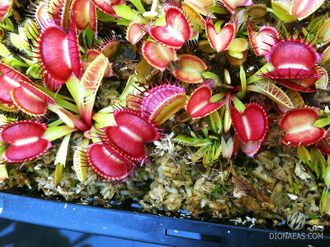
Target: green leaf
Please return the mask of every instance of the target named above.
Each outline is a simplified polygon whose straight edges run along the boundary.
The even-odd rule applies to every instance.
[[[59,119],[55,121],[54,121],[49,124],[48,123],[48,127],[55,127],[60,125],[63,124],[63,120]]]
[[[117,15],[120,17],[130,21],[134,21],[138,19],[140,23],[145,24],[146,24],[149,22],[141,16],[136,10],[132,9],[125,4],[120,4],[122,5],[116,5],[112,6]]]
[[[26,73],[27,75],[32,77],[36,79],[42,79],[42,75],[41,77],[39,72],[40,70],[40,68],[39,70],[40,66],[31,66],[27,69]]]
[[[8,50],[6,46],[0,43],[0,56],[4,57],[8,57],[10,55],[10,51]]]
[[[323,175],[323,177],[325,185],[327,185],[327,187],[330,183],[330,168],[329,166],[325,168]]]
[[[183,135],[179,135],[172,139],[175,141],[184,145],[189,146],[194,146],[198,147],[199,146],[203,146],[211,144],[212,140],[213,139],[208,138],[202,139],[194,138],[187,136]]]
[[[312,164],[314,168],[314,170],[319,178],[321,177],[324,172],[326,165],[326,161],[323,155],[320,150],[316,148],[312,148],[310,151],[310,155]]]
[[[211,128],[214,133],[221,134],[223,125],[218,111],[215,111],[209,115],[210,122],[211,124]]]
[[[119,97],[118,100],[126,104],[126,99],[127,95],[132,94],[134,95],[135,92],[139,92],[139,90],[143,92],[144,90],[144,88],[137,82],[134,79],[134,77],[136,76],[132,75],[128,78],[128,80],[124,89],[122,93]]]
[[[8,30],[12,32],[16,31],[15,30],[14,26],[11,20],[8,17],[6,18],[2,21],[0,21],[0,27],[1,27]]]
[[[194,146],[198,147],[201,146],[210,145],[212,143],[212,139],[208,138],[204,138],[206,139],[194,139],[193,147]]]
[[[28,67],[30,66],[18,60],[11,55],[9,56],[8,56],[2,59],[2,62],[9,66],[14,67],[18,66],[19,67]]]
[[[45,140],[53,141],[64,136],[77,130],[76,128],[70,128],[70,127],[66,125],[64,126],[48,127],[46,131],[43,135],[42,138],[47,139]]]
[[[325,164],[326,164],[324,159],[318,158],[314,163],[315,172],[316,172],[318,178],[319,178],[323,175],[321,174],[324,174],[325,168]]]
[[[224,8],[217,7],[215,6],[216,7],[211,7],[207,8],[208,11],[219,14],[229,14],[228,10]]]
[[[215,30],[217,33],[221,30],[221,26],[226,22],[224,20],[220,20],[218,21],[214,24]]]
[[[220,156],[222,149],[221,142],[219,141],[215,141],[213,146],[214,146],[215,149],[214,160],[217,160]]]
[[[330,124],[330,117],[326,117],[328,118],[324,118],[317,120],[314,124],[315,127],[322,128]]]
[[[305,147],[297,147],[298,155],[300,159],[301,160],[306,163],[308,163],[306,162],[311,160],[311,159],[310,155],[308,151]]]
[[[130,1],[138,10],[142,15],[144,12],[146,12],[146,11],[141,1],[142,0],[130,0]]]
[[[242,101],[237,98],[236,95],[233,94],[231,98],[235,108],[242,114],[244,112],[245,108],[245,106],[242,102]]]
[[[242,89],[239,93],[240,95],[239,99],[240,97],[241,99],[245,97],[246,91],[247,86],[246,75],[243,65],[240,65],[240,77]]]
[[[82,33],[83,42],[86,47],[93,47],[93,45],[95,41],[95,35],[90,26],[89,24],[87,27]]]
[[[204,79],[211,79],[215,80],[219,83],[223,83],[220,77],[214,73],[206,71],[204,72],[201,73],[201,74]]]
[[[330,194],[328,190],[328,188],[324,188],[320,202],[319,206],[321,215],[330,214]]]
[[[270,64],[268,63],[261,68],[253,75],[247,79],[246,83],[249,84],[253,83],[260,80],[261,79],[259,75],[264,74],[268,72],[273,70],[275,68]]]
[[[1,165],[6,162],[3,160],[1,161],[0,162],[0,182],[6,180],[8,177],[9,179],[8,172],[6,166],[7,165]],[[6,149],[7,147],[5,143],[3,142],[1,142],[0,145],[0,155],[2,155]]]
[[[325,17],[324,16],[320,16],[315,18],[311,21],[310,22],[307,28],[311,33],[316,33],[321,22],[324,23],[324,19],[323,21],[321,20]]]
[[[197,162],[199,160],[203,157],[210,147],[211,146],[206,146],[202,147],[195,153],[194,154],[191,158],[191,159],[193,162]]]
[[[87,179],[88,169],[88,162],[86,158],[87,154],[86,155],[89,143],[89,139],[85,138],[82,142],[78,147],[74,154],[73,160],[74,166],[74,170],[75,170],[79,180],[84,183]]]
[[[18,49],[20,50],[27,51],[30,49],[30,46],[28,42],[27,41],[27,37],[25,35],[24,30],[21,26],[19,29],[19,34],[13,33],[10,34],[10,40],[13,45]]]
[[[102,128],[106,126],[115,126],[116,124],[116,122],[113,115],[113,112],[109,113],[103,113],[97,112],[99,113],[94,113],[92,117],[97,123],[95,125],[97,124],[97,128]]]

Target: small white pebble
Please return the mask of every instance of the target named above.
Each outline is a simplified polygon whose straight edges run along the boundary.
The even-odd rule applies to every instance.
[[[299,197],[293,194],[288,194],[288,196],[289,196],[291,200],[295,200]]]

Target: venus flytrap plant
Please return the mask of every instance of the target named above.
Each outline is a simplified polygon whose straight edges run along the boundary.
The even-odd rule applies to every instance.
[[[297,146],[307,146],[315,143],[319,140],[323,139],[326,135],[326,131],[320,128],[313,126],[319,116],[320,110],[315,108],[309,107],[301,107],[297,108],[291,110],[287,112],[279,119],[278,124],[286,133],[282,142],[284,145]]]
[[[323,25],[319,27],[315,36],[315,38],[318,42],[319,40],[318,45],[321,46],[326,45],[330,40],[330,19],[327,19],[323,24]]]
[[[285,38],[282,33],[284,40],[279,40],[279,31],[271,27],[263,26],[257,35],[254,34],[248,21],[248,28],[250,41],[255,50],[256,55],[264,55],[269,64],[267,64],[253,76],[247,79],[247,83],[249,84],[257,81],[258,76],[270,79],[280,84],[292,89],[304,92],[315,92],[314,86],[322,88],[327,84],[327,74],[323,68],[317,65],[322,55],[316,52],[315,45],[309,44],[306,40],[302,40],[299,32],[298,36],[294,38],[292,33],[290,38]],[[302,61],[309,61],[309,63],[305,63]],[[301,59],[302,56],[306,59]],[[260,47],[264,47],[261,50]]]
[[[153,123],[157,126],[163,123],[178,111],[183,108],[186,102],[186,96],[184,88],[176,82],[172,84],[169,80],[164,83],[162,83],[158,86],[153,86],[149,81],[150,89],[146,88],[141,84],[145,90],[144,92],[140,92],[141,94],[137,96],[136,101],[133,101],[143,117],[146,117]]]
[[[219,112],[215,111],[209,115],[208,122],[211,125],[204,125],[204,128],[201,129],[205,137],[205,138],[198,137],[192,130],[190,133],[191,137],[184,135],[179,135],[172,140],[186,146],[200,147],[194,154],[191,158],[192,162],[197,162],[202,159],[204,167],[207,167],[214,164],[220,157],[222,149],[222,143],[219,136],[216,134],[219,134],[219,129],[221,129],[221,124],[218,119],[218,121],[211,121],[212,115],[215,115]],[[210,134],[209,129],[211,132]],[[215,118],[217,117],[212,117]]]
[[[56,25],[50,22],[47,22],[36,40],[37,44],[35,53],[40,61],[42,68],[42,72],[43,78],[48,88],[55,90],[58,90],[60,86],[67,82],[73,76],[81,78],[82,74],[81,67],[81,58],[79,49],[78,38],[75,24],[71,22],[68,33]],[[31,36],[35,37],[37,35],[32,27],[31,32]]]
[[[227,143],[224,138],[221,138],[221,146],[222,154],[224,158],[230,159],[231,155],[232,156],[234,149],[234,143],[232,138],[229,138],[227,141]]]
[[[175,49],[170,47],[164,46],[162,44],[147,40],[143,42],[141,49],[142,54],[144,58],[150,65],[159,70],[164,71],[170,63],[177,60],[177,57]]]
[[[312,148],[310,151],[310,155],[312,164],[314,168],[313,170],[314,170],[316,174],[318,179],[322,178],[322,180],[325,173],[326,163],[326,161],[320,150],[316,148]]]
[[[179,57],[179,63],[182,67],[173,71],[172,72],[175,77],[180,80],[187,83],[201,83],[203,80],[202,75],[201,75],[207,68],[206,64],[200,59],[197,57],[193,55],[189,54],[184,54],[180,56]]]
[[[25,55],[31,55],[31,54],[27,40],[27,38],[24,31],[26,29],[22,27],[19,27],[19,34],[10,33],[10,40],[11,44],[15,46],[18,49]],[[0,56],[2,57],[1,62],[9,66],[14,67],[28,67],[32,65],[28,63],[30,61],[25,61],[25,63],[21,61],[12,55],[12,53],[8,50],[6,46],[2,44],[0,44]],[[25,57],[21,56],[22,59],[26,60]]]
[[[315,65],[320,59],[320,54],[318,54],[314,48],[307,43],[299,39],[288,39],[277,42],[271,49],[265,56],[269,63],[275,67],[275,70],[274,70],[262,75],[261,76],[275,81],[288,87],[293,89],[305,92],[313,92],[313,89],[309,88],[321,77],[320,72]]]
[[[269,26],[263,25],[259,30],[257,34],[254,33],[251,27],[250,23],[250,19],[248,19],[247,26],[249,37],[250,42],[254,51],[257,56],[261,56],[267,54],[269,51],[272,45],[274,45],[279,38],[279,33],[277,29],[271,26]]]
[[[137,44],[146,33],[146,32],[143,27],[139,22],[131,22],[127,29],[126,35],[126,39],[133,45]]]
[[[158,140],[161,136],[159,126],[166,128],[176,128],[176,134],[195,124],[196,128],[187,135],[180,134],[173,139],[180,144],[188,146],[192,162],[202,162],[205,168],[210,166],[221,173],[221,182],[234,173],[233,160],[240,150],[253,159],[259,149],[273,140],[265,140],[269,124],[267,114],[273,119],[283,115],[277,123],[285,132],[283,144],[298,146],[298,156],[312,168],[311,177],[329,182],[328,167],[320,156],[330,150],[327,133],[323,128],[330,123],[326,115],[319,116],[318,109],[306,107],[301,95],[297,90],[308,92],[326,88],[327,82],[327,72],[318,63],[327,61],[326,50],[322,59],[316,48],[315,36],[325,46],[328,41],[328,24],[326,19],[320,18],[310,30],[311,35],[302,30],[306,38],[294,32],[286,39],[287,32],[283,25],[281,30],[265,25],[255,34],[251,24],[259,21],[249,20],[247,26],[241,25],[246,19],[246,13],[257,19],[256,9],[236,7],[253,5],[252,1],[235,0],[221,1],[227,9],[216,7],[214,0],[194,1],[187,0],[181,5],[165,4],[163,17],[156,10],[159,1],[155,1],[149,14],[139,0],[133,0],[129,6],[121,0],[76,0],[70,1],[56,0],[39,3],[35,10],[36,24],[24,29],[25,34],[30,41],[30,46],[17,41],[18,35],[12,35],[12,43],[24,52],[29,48],[36,53],[36,59],[24,59],[24,63],[12,58],[8,49],[1,50],[7,64],[0,65],[0,102],[7,108],[20,109],[39,118],[48,116],[47,109],[57,113],[59,119],[47,125],[30,121],[25,122],[24,126],[31,125],[30,137],[22,137],[24,127],[18,127],[20,136],[9,135],[10,124],[4,127],[0,135],[7,133],[10,137],[2,137],[7,143],[0,143],[0,151],[4,161],[13,161],[15,157],[12,150],[34,145],[37,151],[23,150],[27,154],[21,163],[39,156],[49,149],[53,140],[64,137],[55,160],[56,167],[54,181],[55,185],[59,183],[70,143],[71,132],[82,131],[85,136],[74,154],[74,165],[79,181],[86,182],[89,167],[103,180],[114,183],[132,176],[134,169],[142,165],[148,158],[146,143]],[[118,51],[121,40],[108,40],[98,47],[91,48],[95,39],[97,43],[97,21],[109,21],[128,26],[127,40],[135,46],[142,38],[141,53],[145,59],[138,64],[134,75],[131,75],[125,86],[121,84],[118,91],[124,88],[122,94],[98,112],[93,112],[97,92],[104,78],[114,74],[109,59]],[[248,55],[247,35],[256,56],[265,56],[268,63],[248,79],[243,63],[252,61],[253,54]],[[47,87],[58,92],[53,92],[36,85],[13,69],[12,65],[28,67],[27,75],[42,79]],[[266,95],[274,104],[270,115],[261,104],[248,102],[252,98],[250,92]],[[158,70],[170,70],[181,84],[166,79],[157,83],[152,78]],[[291,12],[296,18],[303,18],[305,1],[293,1]],[[289,174],[288,179],[292,192],[298,193],[301,189],[298,184],[299,180]],[[202,38],[200,50],[191,56],[190,40]],[[80,47],[79,36],[87,35],[90,49]],[[302,146],[314,144],[319,151],[310,151],[312,158],[308,159],[309,151]],[[62,96],[61,87],[65,83],[72,96]],[[204,79],[209,79],[192,91],[192,86],[184,83],[201,83]],[[228,61],[235,66],[240,66],[239,76],[232,67],[227,67]],[[201,60],[201,53],[220,64]],[[6,173],[0,163],[0,179],[7,177]],[[322,201],[321,212],[328,212],[326,203]],[[183,107],[187,112],[173,118]],[[312,9],[322,1],[313,1],[310,5]],[[100,14],[96,15],[96,8],[110,15]],[[262,7],[260,16],[264,15],[268,8]],[[153,23],[141,14],[156,19]],[[227,166],[226,177],[222,166],[224,162]],[[102,32],[106,31],[107,25],[102,22]],[[228,19],[230,13],[232,19],[227,24]],[[32,65],[36,61],[40,61],[39,65]],[[12,126],[24,125],[19,122]],[[259,61],[252,66],[260,66]],[[179,63],[180,69],[174,69]],[[193,92],[187,97],[186,92]],[[171,155],[177,155],[171,150]],[[11,145],[8,149],[2,148]]]
[[[94,33],[97,34],[97,20],[96,9],[93,4],[92,1],[88,0],[74,0],[71,5],[72,19],[75,23],[77,26],[77,30],[79,31],[83,31],[89,26]]]
[[[0,163],[0,181],[4,181],[9,178],[8,172],[5,164],[1,164],[1,163],[5,163],[3,162]],[[5,146],[0,146],[0,155],[2,155],[5,150]]]
[[[290,23],[298,20],[300,21],[305,18],[312,14],[315,11],[324,3],[324,0],[309,1],[305,0],[293,0],[295,1],[287,0],[273,0],[271,1],[272,5],[272,9],[267,10],[273,13],[282,21]]]
[[[96,93],[100,85],[109,63],[107,58],[102,54],[100,54],[89,66],[84,74],[82,79],[80,83],[79,92],[79,97],[80,106],[83,104],[84,109],[80,112],[84,115],[84,120],[88,126],[92,126],[92,120],[93,108],[96,96]]]
[[[320,60],[321,63],[324,63],[330,60],[330,46],[329,46],[323,51],[322,56]]]
[[[89,146],[87,155],[89,163],[95,172],[96,172],[104,179],[112,181],[117,181],[125,178],[130,175],[135,166],[134,162],[142,162],[146,155],[145,143],[148,142],[158,140],[160,137],[156,128],[148,118],[142,116],[139,112],[128,109],[123,109],[114,111],[115,126],[107,126],[99,130],[98,131],[101,143],[95,143]]]
[[[281,20],[285,22],[293,22],[297,20],[298,19],[297,16],[294,15],[290,13],[290,11],[291,3],[294,1],[288,0],[273,0],[271,1],[272,7],[272,12]]]
[[[245,108],[236,106],[236,108],[230,105],[230,114],[233,126],[235,130],[235,135],[239,138],[235,138],[236,145],[234,146],[239,147],[239,141],[241,141],[243,146],[241,146],[242,151],[246,153],[248,156],[253,157],[255,153],[257,153],[261,145],[265,138],[268,128],[268,122],[267,113],[261,105],[254,103],[249,103]],[[235,152],[237,154],[237,147]],[[240,111],[236,109],[240,109]]]
[[[300,160],[307,164],[312,171],[315,171],[315,169],[311,162],[311,156],[309,152],[306,147],[302,146],[301,147],[297,147],[297,150]]]
[[[37,117],[42,116],[46,113],[47,107],[56,104],[54,100],[46,94],[37,88],[32,81],[22,74],[8,66],[0,63],[0,70],[2,74],[0,76],[0,80],[2,83],[0,88],[1,94],[0,102],[9,106],[15,105],[16,108],[26,113]]]
[[[240,98],[244,98],[246,93],[246,85],[247,85],[246,81],[246,77],[245,70],[243,65],[247,58],[248,52],[246,49],[248,44],[246,40],[241,38],[237,38],[233,40],[233,41],[230,45],[230,46],[226,52],[226,56],[230,63],[235,66],[240,66],[240,73],[241,87],[241,91],[236,94]]]
[[[50,141],[42,137],[47,128],[47,126],[43,123],[26,120],[14,122],[5,126],[6,127],[1,128],[0,139],[4,142],[10,145],[2,155],[1,158],[3,160],[7,163],[23,162],[34,159],[38,157],[47,151],[51,146]]]
[[[206,29],[207,37],[211,45],[215,51],[219,53],[220,52],[225,50],[228,49],[236,34],[237,28],[237,24],[234,22],[229,22],[222,28],[218,27],[216,28],[211,19],[209,16],[206,20],[206,25],[205,23]]]
[[[148,33],[151,37],[153,39],[161,44],[174,49],[180,49],[185,42],[192,37],[193,33],[192,28],[187,17],[181,8],[171,5],[167,5],[165,8],[165,16],[166,26],[152,26],[148,28]]]
[[[325,188],[324,188],[320,202],[320,205],[319,206],[321,215],[325,215],[330,213],[330,194],[327,187]]]
[[[229,95],[227,95],[226,99],[220,102],[212,102],[211,98],[212,94],[212,90],[214,89],[214,81],[210,80],[206,81],[193,91],[193,92],[188,99],[187,103],[185,107],[185,108],[190,115],[191,115],[192,119],[196,119],[204,117],[217,110],[229,101]]]

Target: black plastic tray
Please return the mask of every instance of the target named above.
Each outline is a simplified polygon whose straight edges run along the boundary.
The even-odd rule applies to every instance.
[[[235,225],[231,222],[227,221],[217,221],[205,218],[201,220],[150,214],[145,212],[140,208],[136,208],[132,207],[131,202],[122,204],[118,206],[111,208],[96,207],[36,198],[30,196],[22,195],[22,190],[15,191],[11,189],[10,191],[4,191],[0,192],[0,217],[7,219],[75,231],[137,241],[174,246],[257,246],[320,246],[330,246],[330,230],[326,228],[323,234],[323,238],[317,237],[317,239],[308,239],[308,231],[294,231],[288,228],[282,227],[277,228],[262,226],[256,226],[249,228],[250,224],[243,226]],[[289,232],[292,239],[274,239],[274,235],[282,232]],[[304,233],[305,240],[297,235]]]

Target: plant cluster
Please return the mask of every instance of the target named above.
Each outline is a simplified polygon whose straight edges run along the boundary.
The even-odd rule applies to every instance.
[[[321,214],[330,214],[330,161],[330,135],[326,126],[330,124],[330,113],[328,108],[312,100],[318,92],[326,92],[328,84],[327,68],[330,57],[330,21],[327,16],[314,14],[325,2],[321,0],[310,1],[302,0],[271,0],[271,8],[264,4],[256,4],[249,0],[217,0],[166,2],[160,4],[158,0],[153,0],[149,11],[144,10],[148,5],[138,0],[128,2],[100,0],[41,0],[29,5],[30,16],[14,29],[11,14],[17,19],[19,15],[15,9],[15,0],[2,0],[0,4],[0,39],[4,39],[4,29],[9,33],[8,40],[18,51],[19,56],[13,55],[6,44],[0,44],[0,108],[18,116],[18,112],[25,113],[26,118],[15,119],[2,115],[3,125],[0,132],[1,146],[1,157],[0,180],[8,179],[6,164],[19,163],[21,167],[28,161],[35,160],[50,150],[53,140],[61,140],[55,160],[56,169],[54,183],[59,184],[67,159],[71,135],[75,132],[83,132],[84,138],[71,158],[80,181],[86,182],[89,170],[98,174],[104,182],[117,183],[133,175],[134,169],[150,162],[146,146],[173,131],[177,134],[173,139],[177,144],[200,148],[192,154],[192,163],[202,161],[204,169],[219,162],[222,180],[226,180],[231,176],[240,194],[247,188],[268,203],[270,198],[257,192],[250,180],[235,174],[236,157],[242,153],[253,159],[262,148],[267,150],[276,145],[292,147],[298,152],[300,160],[306,164],[307,173],[324,187],[320,205]],[[142,60],[128,80],[116,103],[97,110],[95,106],[103,80],[115,76],[114,68],[111,62],[124,42],[129,42],[132,50],[139,50]],[[99,38],[99,23],[112,23],[126,28],[126,38],[115,36]],[[187,123],[200,124],[199,129],[183,134],[177,128],[169,129],[168,121],[183,125]],[[207,66],[206,58],[219,55],[228,61],[228,68],[217,65]],[[279,142],[270,144],[267,139],[274,128],[281,133]],[[260,28],[260,18],[269,19],[269,15],[275,19],[274,24],[263,24]],[[299,193],[299,187],[290,179],[291,193]],[[227,189],[225,185],[212,189],[215,194],[221,194]],[[48,121],[49,111],[56,116],[54,121]],[[230,168],[224,172],[222,163],[227,163]],[[257,58],[260,62],[250,63]],[[309,19],[308,26],[303,20]]]

